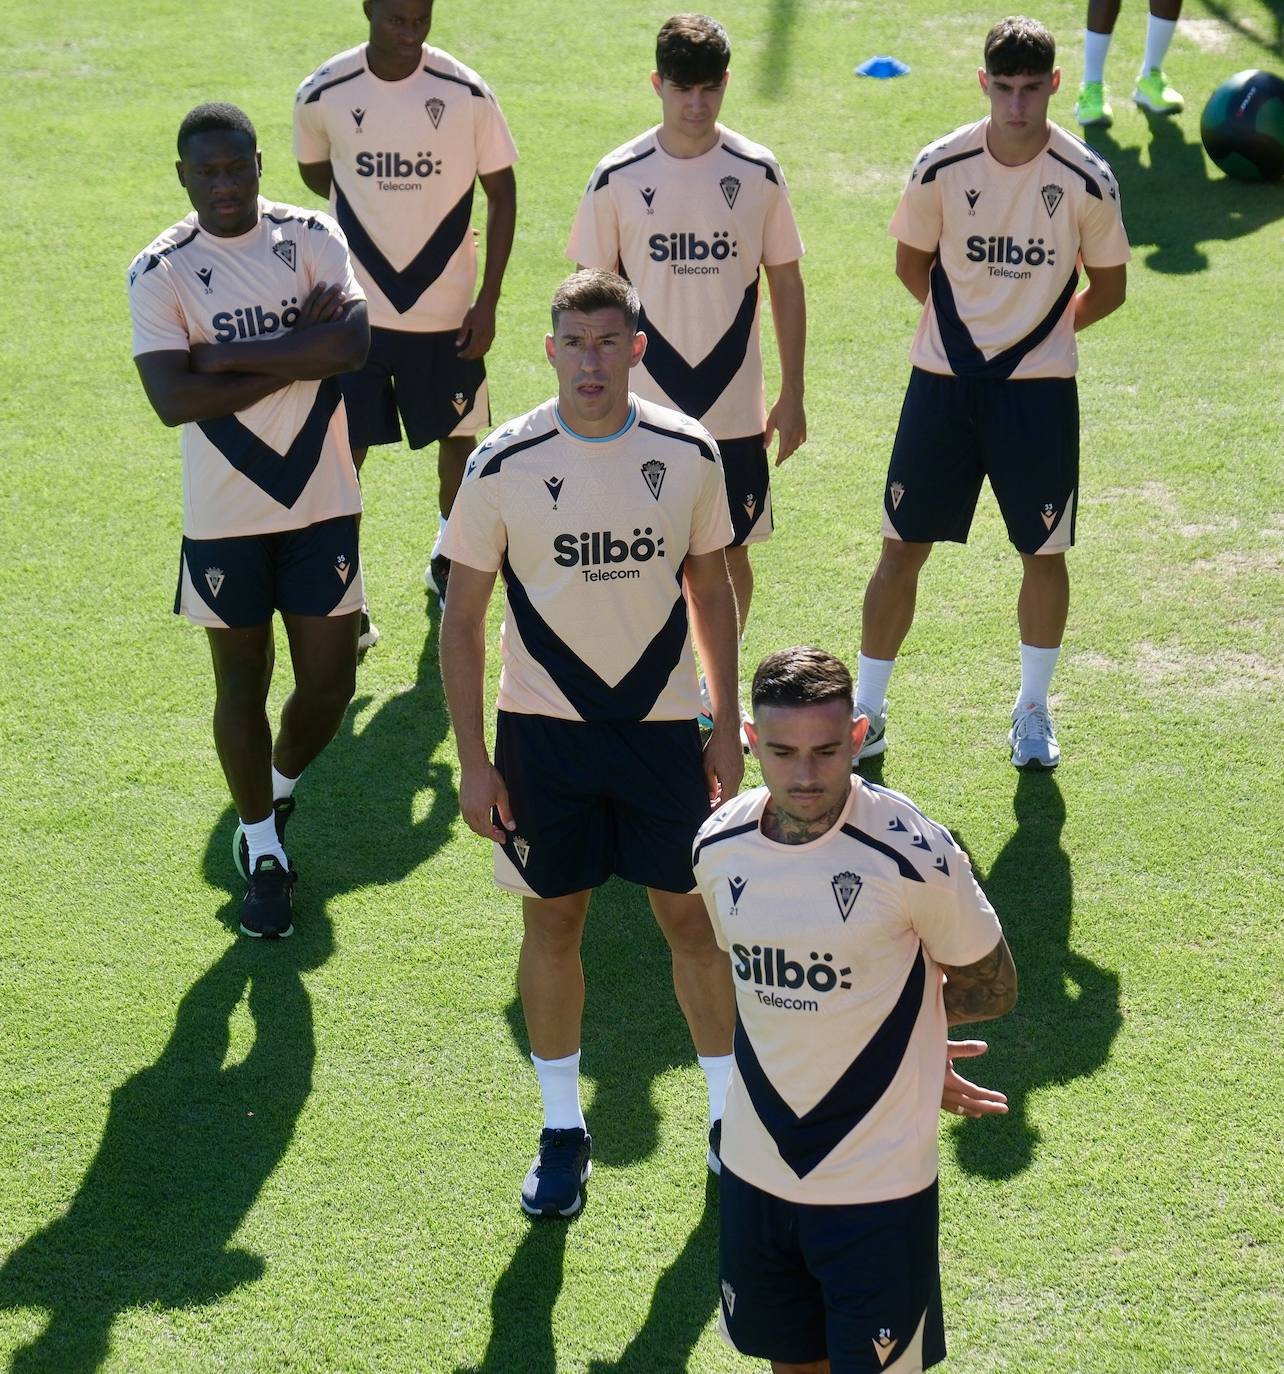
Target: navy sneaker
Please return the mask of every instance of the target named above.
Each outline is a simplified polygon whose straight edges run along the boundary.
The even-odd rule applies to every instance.
[[[718,1118],[710,1127],[708,1135],[708,1148],[707,1161],[710,1172],[716,1176],[720,1175],[722,1169],[720,1154],[722,1127],[722,1119]]]
[[[275,855],[261,855],[248,881],[241,907],[240,932],[254,938],[284,938],[293,934],[292,913],[292,891],[298,875],[293,868],[283,868]]]
[[[540,1134],[538,1152],[523,1183],[520,1200],[523,1211],[534,1217],[572,1217],[579,1212],[583,1204],[582,1184],[591,1174],[591,1137],[581,1128],[545,1129]]]
[[[358,663],[362,662],[368,651],[378,643],[381,637],[380,631],[372,622],[367,605],[363,603],[360,611],[358,645]]]
[[[237,871],[241,878],[249,880],[249,858],[248,843],[241,825],[239,821],[232,838],[233,857]],[[295,800],[292,796],[274,801],[273,810],[276,832],[279,843],[284,847],[284,837],[287,823],[295,808]]]
[[[444,610],[451,564],[450,559],[441,554],[435,554],[424,571],[424,583],[428,591],[437,594],[440,608]]]

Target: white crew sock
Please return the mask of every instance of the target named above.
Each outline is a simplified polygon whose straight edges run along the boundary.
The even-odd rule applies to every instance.
[[[544,1127],[550,1129],[586,1129],[586,1124],[580,1103],[579,1088],[580,1050],[571,1055],[551,1060],[542,1059],[532,1053],[531,1058],[537,1075],[544,1108]]]
[[[895,657],[887,660],[870,658],[861,653],[858,656],[858,668],[855,699],[858,704],[870,707],[877,712],[881,712],[896,661]]]
[[[291,778],[284,775],[273,765],[271,770],[273,801],[279,801],[291,797],[298,782],[298,777]]]
[[[1090,30],[1084,30],[1084,66],[1083,83],[1087,84],[1103,81],[1105,64],[1113,33],[1101,33]]]
[[[708,1108],[710,1125],[723,1117],[727,1089],[734,1060],[733,1054],[718,1056],[697,1056],[698,1063],[705,1076],[708,1095]]]
[[[241,824],[248,846],[248,866],[251,874],[259,858],[265,855],[273,855],[287,870],[289,866],[288,860],[277,836],[274,815],[270,814],[260,822],[248,823],[242,819]]]
[[[438,556],[447,526],[448,517],[444,514],[439,516],[439,524],[437,534],[430,555],[430,560]]]
[[[1030,646],[1022,642],[1020,646],[1021,676],[1020,693],[1015,704],[1017,708],[1032,705],[1047,708],[1050,683],[1060,652],[1060,646],[1048,648]]]
[[[1150,13],[1148,20],[1146,36],[1145,54],[1138,76],[1146,76],[1152,68],[1162,69],[1164,61],[1176,28],[1176,21],[1160,18]]]

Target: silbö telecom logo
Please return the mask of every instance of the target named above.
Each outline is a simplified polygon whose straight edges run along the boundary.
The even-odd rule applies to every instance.
[[[736,944],[732,946],[734,976],[742,982],[751,984],[759,1003],[778,1009],[811,1012],[818,1012],[821,1004],[814,997],[781,995],[792,992],[826,995],[837,989],[849,989],[850,966],[835,968],[833,953],[810,951],[807,964],[790,957],[788,951],[780,947]]]

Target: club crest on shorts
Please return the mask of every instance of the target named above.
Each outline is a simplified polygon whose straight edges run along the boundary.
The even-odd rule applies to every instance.
[[[342,583],[346,586],[350,569],[350,563],[345,553],[339,553],[336,558],[335,563],[335,570]]]
[[[216,599],[226,578],[222,569],[217,567],[210,567],[205,570],[205,578],[212,594]]]
[[[719,185],[729,208],[733,209],[741,187],[741,183],[738,177],[727,175],[720,180]]]
[[[425,102],[425,109],[435,129],[440,127],[441,120],[445,111],[445,102],[436,96]]]
[[[553,501],[553,508],[555,511],[558,507],[558,501],[564,485],[564,479],[559,477],[544,478],[544,483]]]
[[[1050,503],[1045,503],[1041,509],[1041,516],[1046,528],[1050,531],[1055,523],[1058,515],[1056,508]]]
[[[743,505],[746,515],[752,518],[757,506],[756,496],[752,493],[747,493],[744,498]]]
[[[845,871],[832,876],[831,885],[842,920],[846,922],[852,911],[863,885],[863,881],[860,876],[850,871]]]
[[[272,243],[272,252],[292,271],[296,271],[296,242],[292,239],[282,238]]]
[[[733,915],[738,914],[737,905],[747,886],[747,880],[736,876],[729,876],[728,881],[732,902],[729,914]]]
[[[1059,185],[1049,184],[1041,187],[1041,197],[1049,218],[1051,219],[1063,198],[1063,190]]]
[[[894,510],[898,509],[905,492],[905,487],[900,481],[893,481],[889,487],[889,493],[892,504]]]
[[[530,851],[530,843],[523,836],[514,834],[511,842],[513,849],[516,854],[519,861],[523,868],[526,866]]]
[[[667,468],[664,463],[656,459],[652,459],[643,464],[640,471],[654,499],[658,502]]]
[[[889,1329],[885,1328],[880,1328],[878,1336],[871,1338],[881,1367],[886,1365],[899,1341],[891,1336]]]
[[[734,1309],[736,1297],[735,1291],[726,1279],[721,1279],[721,1290],[723,1301],[729,1315],[734,1315]]]

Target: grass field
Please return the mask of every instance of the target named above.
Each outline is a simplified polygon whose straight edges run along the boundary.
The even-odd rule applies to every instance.
[[[0,780],[6,834],[0,950],[0,1357],[14,1374],[277,1374],[282,1370],[633,1374],[749,1369],[715,1337],[716,1202],[703,1168],[703,1084],[670,991],[663,947],[638,892],[611,885],[590,918],[585,1063],[597,1163],[586,1213],[571,1226],[528,1226],[516,1201],[540,1123],[514,985],[519,913],[490,883],[488,854],[457,818],[454,761],[435,662],[437,620],[419,581],[434,525],[431,466],[401,449],[374,453],[366,469],[365,560],[382,642],[367,662],[342,734],[304,779],[291,842],[303,875],[296,938],[267,948],[236,940],[230,809],[210,738],[211,681],[203,637],[168,614],[180,529],[179,444],[146,407],[131,361],[123,274],[134,253],[188,208],[172,173],[174,129],[199,99],[234,99],[258,122],[268,194],[314,204],[296,178],[288,139],[293,88],[324,57],[364,37],[356,0],[281,6],[112,0],[55,11],[5,3],[1,84],[7,116],[0,347],[6,495],[0,514],[0,597],[6,625]],[[1284,70],[1284,7],[1276,0],[1191,0],[1167,65],[1191,106],[1179,120],[1150,123],[1125,100],[1142,46],[1144,5],[1125,5],[1110,63],[1118,122],[1098,143],[1118,172],[1134,253],[1127,306],[1081,339],[1084,477],[1070,627],[1054,698],[1066,761],[1055,777],[1017,776],[1002,745],[1016,675],[1015,562],[987,497],[969,545],[933,555],[897,677],[883,781],[906,791],[967,843],[1003,921],[1023,980],[1019,1010],[993,1028],[980,1076],[1011,1095],[1008,1119],[943,1125],[943,1271],[953,1370],[1154,1374],[1284,1369],[1283,796],[1279,760],[1284,741],[1284,188],[1227,183],[1202,157],[1197,110],[1223,76],[1252,65]],[[746,658],[803,639],[855,656],[860,597],[878,546],[878,502],[917,308],[893,278],[886,224],[917,148],[982,111],[973,73],[990,13],[926,0],[731,0],[719,10],[736,44],[725,121],[773,147],[786,169],[808,251],[810,442],[777,479],[777,537],[763,550]],[[596,158],[657,117],[646,76],[661,11],[611,1],[585,13],[541,0],[442,1],[432,39],[481,71],[498,92],[521,149],[519,232],[490,363],[496,418],[529,409],[553,389],[540,342],[573,208]],[[1083,5],[1050,0],[1037,11],[1062,39],[1066,79],[1052,116],[1071,124]],[[885,51],[913,65],[906,80],[860,82],[851,67]]]

